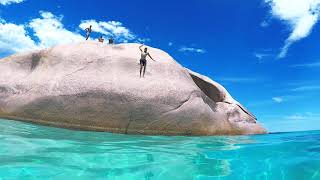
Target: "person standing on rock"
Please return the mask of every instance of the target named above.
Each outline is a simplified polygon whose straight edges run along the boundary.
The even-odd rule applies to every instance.
[[[146,59],[148,55],[153,61],[155,61],[151,56],[148,51],[146,47],[145,46],[144,50],[142,50],[143,44],[140,46],[139,47],[139,48],[141,52],[140,67],[140,77],[141,79],[142,70],[143,68],[143,77],[142,75],[143,79],[145,74],[147,64],[147,60]]]
[[[109,38],[108,43],[109,44],[114,44],[114,42],[113,38]]]
[[[88,40],[92,31],[92,25],[90,25],[89,28],[87,28],[85,29],[86,33],[86,40]]]
[[[103,36],[99,36],[101,37],[97,40],[102,43],[104,42],[104,40]]]

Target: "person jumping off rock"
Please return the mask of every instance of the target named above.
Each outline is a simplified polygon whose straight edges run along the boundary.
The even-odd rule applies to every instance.
[[[143,79],[145,74],[147,64],[147,60],[146,59],[148,55],[153,61],[155,61],[151,56],[148,51],[146,47],[145,46],[144,50],[142,50],[143,44],[140,46],[139,47],[139,48],[141,52],[140,67],[140,77],[141,79],[142,70],[143,68]]]
[[[90,25],[90,27],[85,29],[86,33],[86,40],[88,40],[92,31],[92,25]]]

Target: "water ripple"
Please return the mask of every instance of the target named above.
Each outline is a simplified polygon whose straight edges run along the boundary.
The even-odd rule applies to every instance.
[[[6,120],[0,120],[0,179],[87,179],[91,178],[98,179],[125,179],[150,180],[155,179],[159,180],[220,179],[320,179],[320,131],[275,134],[255,136],[231,136],[209,137],[176,137],[154,136],[132,136],[106,133],[74,131],[47,127]]]

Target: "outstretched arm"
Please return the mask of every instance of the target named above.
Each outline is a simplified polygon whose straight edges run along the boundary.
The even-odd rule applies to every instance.
[[[143,44],[139,46],[140,51],[143,52],[142,48],[143,46]]]
[[[151,56],[148,52],[148,55],[152,60],[156,62]]]

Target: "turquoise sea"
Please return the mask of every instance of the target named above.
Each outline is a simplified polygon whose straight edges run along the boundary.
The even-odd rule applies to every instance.
[[[0,179],[74,179],[141,180],[188,180],[196,179],[200,180],[219,179],[242,180],[259,179],[263,180],[272,179],[276,180],[293,179],[300,180],[307,179],[320,180],[320,131],[289,133],[281,133],[265,135],[249,136],[194,137],[135,136],[104,133],[75,131],[41,126],[0,119]]]

